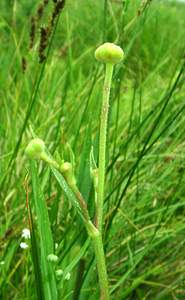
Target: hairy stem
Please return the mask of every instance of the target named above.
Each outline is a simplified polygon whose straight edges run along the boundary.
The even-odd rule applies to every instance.
[[[104,300],[108,300],[110,299],[109,294],[108,278],[107,274],[105,258],[103,246],[102,236],[98,229],[90,222],[87,223],[89,224],[86,224],[87,231],[92,240],[97,266],[98,275],[99,279],[100,290],[101,298],[99,299]]]
[[[102,230],[103,214],[103,212],[104,192],[105,172],[105,163],[106,151],[107,129],[107,125],[109,106],[109,100],[111,83],[113,70],[113,64],[106,64],[105,78],[104,82],[103,93],[103,100],[101,112],[100,130],[99,145],[99,166],[98,187],[97,208],[96,214],[97,213],[97,227],[101,233]]]

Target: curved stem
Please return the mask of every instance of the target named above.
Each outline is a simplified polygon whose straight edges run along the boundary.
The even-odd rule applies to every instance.
[[[106,64],[105,77],[103,91],[103,100],[101,112],[100,130],[99,145],[99,166],[98,187],[97,208],[96,214],[97,212],[97,227],[101,233],[102,230],[103,214],[103,212],[104,192],[105,172],[105,165],[106,151],[107,129],[107,125],[109,106],[109,100],[111,83],[113,70],[113,64]]]

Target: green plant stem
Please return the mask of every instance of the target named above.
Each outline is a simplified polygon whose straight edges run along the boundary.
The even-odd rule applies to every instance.
[[[99,279],[100,290],[101,298],[99,299],[104,300],[108,300],[110,299],[109,294],[109,289],[107,272],[106,267],[104,251],[103,246],[102,236],[98,229],[90,222],[87,223],[86,226],[88,233],[92,240],[97,266],[98,275]]]
[[[99,145],[99,166],[98,187],[97,208],[96,214],[97,218],[96,223],[97,221],[97,227],[101,233],[102,230],[103,214],[103,212],[104,192],[105,172],[105,163],[106,151],[107,129],[107,125],[109,106],[109,100],[111,83],[113,70],[113,64],[106,64],[105,77],[103,91],[103,100],[101,112],[100,130]]]

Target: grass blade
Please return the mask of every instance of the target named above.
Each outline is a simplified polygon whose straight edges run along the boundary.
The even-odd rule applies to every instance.
[[[43,284],[42,280],[42,276],[40,266],[39,251],[37,241],[35,234],[33,219],[31,209],[29,203],[28,204],[28,215],[30,227],[31,243],[31,252],[34,269],[35,281],[36,286],[37,298],[39,300],[44,300]]]
[[[38,231],[40,240],[41,262],[41,269],[43,278],[44,290],[45,300],[57,300],[57,289],[54,271],[52,266],[47,260],[47,255],[54,253],[54,249],[52,236],[51,231],[49,218],[47,208],[42,191],[41,190],[40,184],[37,172],[36,162],[32,161],[30,164],[31,168],[31,172],[33,192],[33,198],[34,206],[37,218],[38,226]]]

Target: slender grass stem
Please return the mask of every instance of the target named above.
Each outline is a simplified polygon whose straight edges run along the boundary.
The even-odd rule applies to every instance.
[[[93,237],[92,240],[94,248],[94,250],[96,258],[98,272],[100,289],[101,295],[101,300],[108,300],[110,299],[109,294],[108,279],[106,267],[105,258],[103,247],[102,238],[101,234],[98,231],[98,234]]]
[[[111,83],[113,70],[113,64],[107,63],[106,66],[105,77],[103,91],[103,100],[101,112],[100,130],[99,145],[99,166],[98,187],[97,208],[97,227],[100,231],[101,232],[102,231],[103,213],[104,189],[105,179],[105,171],[106,155],[106,151],[107,129],[108,112],[109,108],[109,100]]]
[[[97,265],[97,269],[98,273],[100,290],[101,298],[99,299],[104,300],[108,300],[110,299],[109,294],[109,289],[107,272],[105,258],[103,246],[102,236],[99,230],[90,222],[87,223],[89,224],[86,224],[87,231],[92,240],[92,244],[93,244],[96,261]]]

